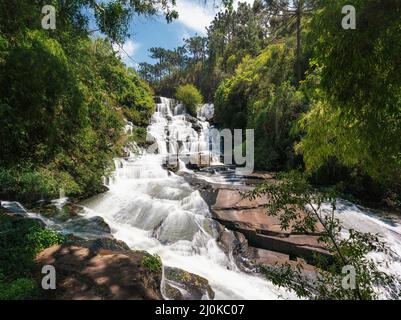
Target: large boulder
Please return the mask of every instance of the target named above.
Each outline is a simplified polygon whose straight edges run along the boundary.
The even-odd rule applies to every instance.
[[[146,299],[161,300],[162,298],[160,287],[162,276],[161,268],[149,268],[144,262],[145,257],[151,256],[143,251],[116,251],[100,248],[83,247],[71,245],[56,245],[42,251],[37,257],[36,260],[40,267],[46,265],[51,265],[55,267],[56,273],[56,290],[47,290],[48,298],[53,299],[80,300],[94,300],[105,299],[109,300],[122,299],[144,300]]]
[[[170,267],[166,266],[164,269],[164,293],[168,299],[175,300],[206,300],[213,299],[215,294],[209,284],[207,279],[197,275],[178,268]]]
[[[220,188],[217,193],[215,203],[211,205],[212,217],[218,221],[229,229],[240,232],[245,236],[251,246],[271,251],[275,251],[287,254],[292,259],[299,257],[304,259],[309,263],[314,263],[316,259],[316,255],[330,256],[318,240],[322,229],[322,225],[316,225],[316,232],[312,234],[301,234],[294,230],[292,226],[285,230],[281,228],[279,218],[267,215],[265,206],[269,200],[267,197],[259,197],[253,200],[244,199],[242,194],[244,190],[239,190],[231,188]],[[300,217],[304,216],[305,212],[300,212]]]
[[[237,266],[243,271],[247,272],[251,272],[258,271],[258,268],[254,261],[256,254],[255,248],[248,245],[248,241],[242,233],[234,231],[229,230],[223,227],[217,239],[217,242],[221,249],[225,252],[227,256],[232,256]]]

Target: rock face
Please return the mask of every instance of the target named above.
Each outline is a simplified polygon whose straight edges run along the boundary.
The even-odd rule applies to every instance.
[[[198,119],[194,117],[187,114],[185,116],[185,120],[191,123],[193,129],[199,133],[202,129],[202,125],[200,124]]]
[[[248,245],[248,241],[242,233],[228,230],[224,228],[220,233],[217,239],[217,241],[221,249],[229,256],[233,257],[237,266],[242,270],[246,272],[251,272],[258,271],[257,263],[256,260],[257,256],[256,249]]]
[[[177,268],[165,266],[164,269],[164,275],[165,279],[164,284],[164,293],[168,299],[175,300],[196,300],[213,299],[215,294],[208,282],[208,280],[202,277]]]
[[[211,205],[211,210],[214,218],[228,228],[242,233],[246,238],[251,246],[262,249],[279,252],[289,255],[290,259],[303,258],[309,263],[313,263],[316,255],[330,256],[318,241],[319,234],[322,230],[321,226],[316,226],[316,234],[301,234],[294,231],[291,227],[287,230],[283,230],[280,226],[279,220],[275,217],[270,216],[266,214],[266,210],[264,206],[269,200],[265,197],[259,197],[254,200],[242,199],[241,190],[219,188],[217,194],[215,203]]]
[[[36,260],[39,266],[48,265],[54,266],[56,271],[57,286],[56,290],[49,290],[49,299],[60,299],[75,300],[86,299],[93,300],[106,299],[110,300],[119,299],[124,299],[143,300],[147,299],[158,300],[162,299],[160,288],[162,274],[161,270],[150,270],[143,265],[143,260],[147,253],[142,251],[114,251],[102,248],[101,243],[96,246],[93,242],[89,242],[87,247],[70,245],[58,245],[50,247],[39,253]],[[110,242],[107,246],[113,246]]]

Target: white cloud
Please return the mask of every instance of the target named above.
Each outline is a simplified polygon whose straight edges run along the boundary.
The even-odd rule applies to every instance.
[[[118,54],[122,59],[127,66],[135,66],[136,64],[134,60],[133,62],[133,57],[136,52],[140,47],[140,44],[136,43],[135,42],[131,40],[127,40],[123,45],[122,47],[116,44],[113,44],[113,49],[118,52]]]
[[[178,11],[179,15],[177,22],[182,24],[191,29],[203,35],[206,34],[206,27],[208,27],[216,14],[217,14],[222,7],[221,2],[217,0],[204,2],[203,0],[177,0],[177,4],[175,8]],[[237,9],[239,2],[244,2],[248,3],[252,5],[255,0],[234,0],[234,9]]]
[[[206,34],[206,28],[210,23],[213,19],[215,14],[215,10],[211,6],[206,4],[204,6],[202,1],[184,0],[178,0],[177,3],[176,9],[179,14],[179,17],[176,21],[197,32],[201,34]]]

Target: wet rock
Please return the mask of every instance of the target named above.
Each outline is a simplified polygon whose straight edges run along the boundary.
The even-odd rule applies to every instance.
[[[283,230],[277,217],[269,216],[266,212],[265,206],[269,200],[267,197],[261,197],[251,200],[242,198],[244,193],[253,187],[247,186],[229,186],[210,183],[189,174],[183,174],[185,180],[193,186],[199,189],[200,193],[209,206],[213,218],[230,230],[239,232],[244,235],[250,246],[257,248],[284,253],[294,257],[304,258],[309,263],[316,263],[316,254],[330,259],[330,255],[318,241],[320,234],[323,229],[321,225],[316,225],[316,232],[312,234],[302,234],[293,230],[291,225],[287,230]],[[240,252],[233,250],[234,258],[242,260],[247,259],[247,255],[239,254]],[[239,268],[246,267],[247,263],[240,263]],[[305,213],[300,212],[300,218]],[[224,241],[220,241],[223,245],[224,249]]]
[[[43,201],[33,207],[30,211],[40,214],[45,217],[51,219],[55,219],[61,221],[66,221],[73,218],[78,217],[83,211],[82,207],[73,203],[66,203],[62,206],[58,206],[53,202]]]
[[[41,220],[37,218],[33,217],[30,217],[24,214],[12,212],[2,207],[0,207],[0,224],[4,224],[8,223],[15,227],[22,223],[31,223],[33,227],[35,225],[40,227],[45,228],[45,223]]]
[[[164,267],[165,287],[165,293],[168,299],[177,300],[190,300],[213,299],[215,294],[208,282],[208,280],[202,277],[183,270],[178,268],[170,267]]]
[[[172,300],[183,300],[183,295],[182,290],[181,290],[176,287],[169,281],[165,281],[164,286],[164,295],[167,299]]]
[[[111,230],[109,226],[101,216],[95,216],[90,218],[82,217],[73,219],[66,222],[62,224],[62,232],[65,234],[72,234],[80,238],[90,240],[88,239],[110,238],[114,238],[111,234]]]
[[[233,257],[237,266],[243,271],[247,272],[251,272],[256,271],[257,268],[252,260],[255,256],[255,248],[250,247],[247,240],[243,234],[239,232],[228,230],[224,228],[217,239],[217,242],[222,250],[229,256]]]
[[[46,225],[42,220],[36,217],[32,217],[27,214],[25,210],[21,209],[16,210],[14,206],[8,207],[9,206],[6,207],[0,206],[0,217],[3,216],[5,220],[14,224],[17,224],[22,222],[26,220],[28,220],[35,224],[36,224],[42,227],[45,227]]]
[[[198,133],[200,133],[201,132],[203,128],[201,124],[200,124],[198,119],[194,117],[187,114],[185,114],[185,120],[191,123],[193,129]]]
[[[184,171],[180,171],[176,174],[184,178],[186,182],[188,182],[194,189],[198,190],[210,209],[212,205],[216,202],[216,198],[218,193],[218,189],[208,182],[193,175],[193,174]]]
[[[100,248],[96,249],[89,247],[82,247],[70,245],[57,245],[46,249],[37,255],[36,260],[39,266],[46,265],[51,265],[55,267],[57,274],[56,290],[47,290],[47,299],[85,300],[109,300],[122,299],[145,300],[149,299],[156,300],[162,300],[160,288],[162,274],[162,270],[149,270],[143,263],[143,259],[148,253],[141,251],[136,251],[124,252],[109,250]],[[38,272],[38,277],[44,276]]]

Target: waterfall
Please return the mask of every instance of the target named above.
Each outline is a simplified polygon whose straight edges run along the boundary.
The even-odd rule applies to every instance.
[[[176,155],[186,155],[195,161],[199,152],[211,158],[211,164],[218,164],[218,157],[208,150],[215,150],[209,145],[217,142],[211,142],[208,133],[210,126],[206,119],[210,119],[213,109],[213,105],[204,105],[198,112],[198,119],[186,115],[181,105],[175,105],[171,99],[162,98],[147,128],[149,140],[154,142],[151,150],[138,152],[139,147],[134,145],[127,152],[127,157],[115,159],[115,170],[111,176],[104,178],[104,183],[109,187],[109,191],[85,201],[83,209],[87,217],[102,216],[109,225],[115,237],[126,242],[133,249],[139,249],[158,254],[162,259],[164,265],[183,269],[206,278],[215,292],[215,299],[271,299],[296,298],[293,293],[278,288],[261,276],[246,273],[239,270],[233,260],[232,254],[224,252],[219,246],[217,240],[221,227],[212,218],[207,205],[198,191],[193,188],[180,176],[165,169],[163,165],[167,156]],[[336,206],[336,216],[342,221],[344,235],[350,229],[379,234],[395,252],[401,253],[401,224],[399,218],[384,216],[370,210],[338,198]],[[205,175],[197,175],[207,181],[222,183],[241,183],[241,177],[236,176],[234,170],[228,166],[216,168],[209,168],[204,170]],[[0,205],[14,212],[42,220],[46,224],[58,230],[64,228],[61,224],[38,214],[30,212],[17,202],[1,201]],[[385,271],[401,276],[401,259],[394,259],[378,254],[373,259],[388,261]],[[60,197],[52,202],[61,208],[67,200],[60,189]],[[178,158],[178,170],[187,170],[183,158]],[[124,130],[129,134],[134,126],[129,122]],[[387,297],[387,292],[382,292],[381,297]],[[329,211],[328,203],[325,210]]]
[[[166,170],[161,167],[166,156],[178,153],[195,156],[200,151],[209,155],[208,131],[211,125],[205,120],[205,113],[209,118],[213,105],[205,105],[199,111],[197,120],[183,113],[184,108],[180,105],[175,105],[171,99],[161,98],[147,130],[150,140],[156,144],[152,153],[146,152],[139,156],[116,160],[116,169],[112,179],[109,179],[109,191],[100,198],[86,204],[87,216],[101,215],[111,227],[116,238],[124,241],[133,249],[142,249],[159,255],[165,265],[180,268],[207,278],[216,295],[216,299],[269,299],[296,298],[292,293],[276,287],[270,282],[260,276],[248,274],[238,270],[230,253],[223,252],[217,243],[218,229],[217,223],[211,218],[208,207],[197,190],[193,189],[182,177]],[[393,220],[389,221],[366,209],[340,199],[337,205],[337,215],[344,224],[344,233],[348,229],[353,228],[367,232],[380,233],[396,253],[401,251],[401,224]],[[202,178],[219,183],[237,183],[241,177],[235,176],[235,171],[228,167],[223,167],[221,172]],[[401,275],[401,261],[390,261],[386,271]],[[179,158],[179,170],[186,170],[183,162]],[[218,163],[218,157],[212,154],[212,163]],[[194,131],[194,120],[199,132]],[[385,259],[388,257],[377,257],[377,259]],[[217,171],[212,167],[211,172]],[[385,291],[382,296],[386,297]]]
[[[155,153],[147,153],[135,158],[116,159],[116,169],[109,183],[109,191],[100,198],[98,197],[84,204],[87,216],[101,215],[111,227],[115,237],[124,241],[133,249],[142,249],[159,255],[165,265],[180,268],[207,278],[216,295],[216,299],[276,299],[285,296],[294,296],[277,288],[260,276],[247,274],[238,270],[232,258],[220,249],[216,240],[218,233],[217,223],[212,219],[207,205],[198,191],[193,189],[182,177],[163,169],[162,165],[166,155],[176,154],[178,144],[180,154],[194,155],[199,151],[209,155],[209,144],[207,132],[210,123],[187,116],[180,105],[175,106],[171,99],[161,98],[161,103],[157,104],[156,112],[152,116],[147,132],[150,140],[154,142]],[[199,127],[199,135],[193,127],[194,120]],[[217,162],[218,158],[214,156],[211,162]],[[180,169],[186,169],[181,160]]]

